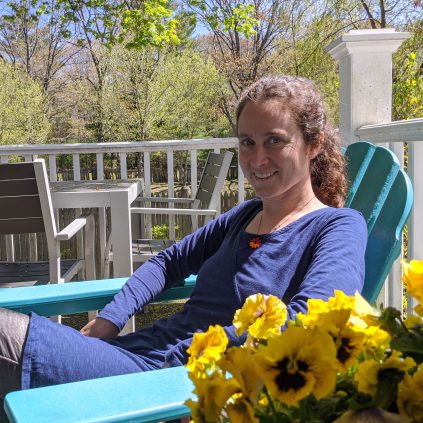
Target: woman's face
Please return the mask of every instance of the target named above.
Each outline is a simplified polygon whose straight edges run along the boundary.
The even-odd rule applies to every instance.
[[[306,196],[311,188],[310,171],[310,160],[316,156],[305,143],[302,132],[293,119],[289,111],[277,100],[269,100],[261,103],[248,102],[241,113],[238,123],[239,155],[241,168],[257,194],[263,200],[289,197],[293,193],[296,197],[303,189]]]

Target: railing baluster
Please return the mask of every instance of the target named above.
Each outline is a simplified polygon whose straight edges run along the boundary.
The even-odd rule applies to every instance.
[[[413,184],[414,192],[414,204],[409,222],[408,239],[408,258],[423,260],[423,221],[421,217],[423,212],[423,167],[421,164],[423,160],[423,140],[420,141],[408,143],[408,170],[410,178]],[[415,300],[409,297],[407,303],[407,309],[408,313],[411,313],[413,308],[416,304]]]
[[[168,186],[168,197],[175,197],[174,186],[174,152],[175,151],[171,150],[167,152],[167,164]],[[169,215],[169,239],[175,239],[175,215]],[[168,204],[169,209],[174,207],[174,202]]]
[[[190,156],[191,160],[191,173],[190,171],[191,179],[191,198],[194,198],[196,194],[198,182],[198,178],[197,173],[198,172],[197,159],[198,150],[191,150]]]
[[[57,170],[56,159],[56,155],[51,154],[48,156],[49,168],[49,180],[52,182],[56,182],[57,180]]]
[[[97,180],[103,180],[104,178],[104,162],[103,164],[104,153],[100,152],[98,153],[96,153],[96,157],[97,173]]]
[[[6,258],[8,262],[14,262],[15,260],[15,252],[14,239],[13,235],[7,235],[5,236],[6,246]],[[1,155],[0,158],[0,163],[8,163],[9,156],[5,155]]]
[[[127,154],[125,153],[119,153],[120,161],[120,167],[121,179],[126,179],[128,178],[127,167]]]
[[[80,154],[76,153],[77,154],[72,154],[73,172],[73,179],[76,181],[80,181],[81,179],[80,159]]]
[[[144,189],[145,193],[144,193],[147,197],[151,196],[151,171],[150,156],[150,152],[144,152],[143,156],[144,180]],[[145,226],[145,232],[146,238],[152,238],[152,220],[151,215],[147,214],[144,216]],[[144,207],[150,207],[152,203],[146,202]]]

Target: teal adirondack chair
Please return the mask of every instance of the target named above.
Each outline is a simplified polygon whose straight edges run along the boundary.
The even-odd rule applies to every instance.
[[[192,385],[183,366],[142,373],[111,377],[10,393],[5,399],[5,409],[12,423],[31,423],[56,421],[67,422],[154,422],[178,418],[189,415],[189,409],[183,404],[186,399],[192,397]],[[397,159],[389,150],[364,142],[359,142],[349,146],[345,152],[348,162],[348,173],[351,186],[345,205],[362,212],[367,222],[369,235],[366,257],[366,273],[363,295],[369,302],[374,302],[394,261],[399,255],[401,248],[401,233],[411,210],[413,198],[412,187],[408,177],[401,169]],[[42,315],[66,314],[103,308],[127,279],[110,279],[99,281],[78,282],[70,284],[49,285],[0,291],[0,306],[24,312],[34,311]],[[189,277],[183,287],[172,288],[158,297],[157,301],[188,297],[195,283],[195,277]]]

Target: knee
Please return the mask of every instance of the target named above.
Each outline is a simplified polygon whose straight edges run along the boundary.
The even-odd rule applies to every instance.
[[[29,316],[2,308],[0,308],[0,398],[3,398],[6,393],[15,390],[20,389],[21,385],[21,375],[23,352],[28,330],[29,320]]]

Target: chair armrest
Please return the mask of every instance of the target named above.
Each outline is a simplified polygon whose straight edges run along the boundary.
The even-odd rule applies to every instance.
[[[94,219],[93,214],[82,214],[59,232],[56,236],[56,239],[60,241],[65,241],[70,239],[80,230],[85,226],[90,218]]]
[[[136,207],[131,207],[131,213],[152,214],[160,214],[171,215],[175,214],[184,215],[211,215],[213,216],[217,214],[217,210],[207,209],[191,209],[169,208],[158,208]]]
[[[139,196],[141,197],[137,197],[134,201],[144,202],[148,201],[153,202],[168,202],[185,203],[192,204],[194,201],[194,199],[186,198],[179,198],[159,197],[149,197]]]
[[[128,278],[115,278],[102,280],[43,285],[0,290],[0,307],[11,309],[23,313],[27,314],[33,311],[40,315],[47,316],[63,314],[70,314],[101,309],[112,300],[114,296],[121,288]]]
[[[9,393],[5,399],[5,409],[11,423],[26,423],[55,421],[63,423],[80,422],[151,422],[166,421],[190,415],[190,409],[184,405],[184,401],[195,396],[191,393],[194,387],[188,376],[186,368],[181,366],[140,373],[122,375],[39,388]]]
[[[23,313],[28,314],[33,311],[40,315],[49,316],[63,314],[70,314],[101,309],[112,300],[114,296],[121,288],[128,278],[115,278],[109,279],[61,284],[39,285],[28,287],[19,287],[11,289],[0,289],[0,307],[11,309]],[[156,302],[188,298],[193,290],[196,280],[196,276],[192,275],[184,280],[184,285],[172,288],[161,293],[153,302]]]

